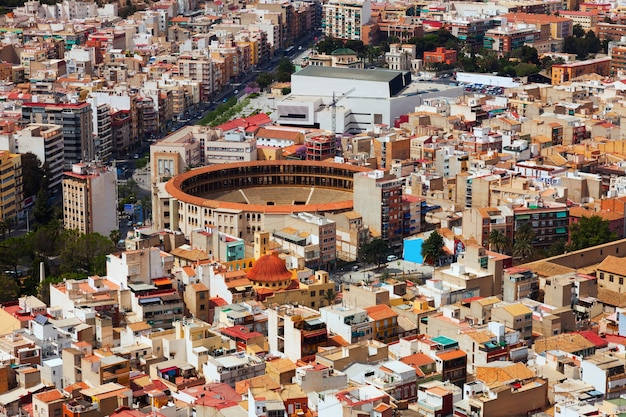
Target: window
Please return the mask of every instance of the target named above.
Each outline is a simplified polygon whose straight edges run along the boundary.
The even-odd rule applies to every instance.
[[[206,309],[206,305],[202,304],[200,306],[200,310],[205,310]]]
[[[619,285],[623,285],[624,278],[623,277],[619,277]]]
[[[604,274],[602,271],[599,275],[600,280],[604,280]]]
[[[612,275],[609,275],[609,280],[610,282],[614,282],[614,275],[610,274]]]
[[[310,294],[311,297],[315,297],[316,295],[316,291],[311,291]]]

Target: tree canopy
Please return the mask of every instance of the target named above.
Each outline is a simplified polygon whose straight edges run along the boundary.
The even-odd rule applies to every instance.
[[[360,258],[368,263],[374,263],[379,266],[385,261],[387,256],[389,252],[389,247],[387,243],[381,239],[375,239],[370,242],[363,245],[360,250]]]
[[[513,257],[523,260],[526,260],[533,257],[535,253],[535,249],[532,242],[536,239],[536,234],[532,226],[529,222],[525,222],[518,226],[515,232],[515,238],[513,248]]]
[[[582,60],[587,58],[591,54],[599,53],[603,48],[602,42],[600,40],[593,31],[590,30],[585,33],[584,29],[579,24],[575,24],[573,30],[573,35],[568,37],[564,38],[563,50],[565,53],[576,54],[578,59]]]
[[[29,197],[37,195],[41,187],[42,179],[47,174],[47,170],[37,156],[38,155],[29,152],[22,154],[21,160],[22,166],[23,192],[25,197]]]
[[[566,246],[568,251],[579,250],[609,242],[617,239],[617,235],[610,230],[609,221],[607,220],[603,220],[600,216],[594,215],[590,217],[581,217],[579,221],[570,226],[570,244]]]
[[[445,254],[443,248],[445,243],[443,238],[435,229],[430,235],[424,242],[422,246],[422,254],[425,263],[429,264],[434,265],[438,264],[440,260]]]

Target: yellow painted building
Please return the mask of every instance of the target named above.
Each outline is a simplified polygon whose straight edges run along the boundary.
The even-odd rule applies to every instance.
[[[21,154],[12,154],[7,151],[0,151],[0,184],[3,184],[0,188],[0,222],[12,218],[16,218],[22,208],[23,192],[23,184],[21,158]]]
[[[610,74],[612,58],[608,57],[600,58],[564,64],[553,65],[551,71],[552,85],[559,85],[582,75],[591,74],[596,73],[603,76],[607,76]]]

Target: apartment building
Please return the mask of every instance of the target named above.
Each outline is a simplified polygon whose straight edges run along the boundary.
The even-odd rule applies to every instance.
[[[74,393],[72,399],[63,404],[63,417],[98,417],[107,415],[111,415],[119,408],[124,406],[129,407],[133,404],[132,389],[116,383],[108,383],[101,386],[77,389],[78,393]]]
[[[495,250],[489,243],[489,236],[495,230],[505,235],[512,245],[514,234],[514,220],[513,212],[508,206],[499,206],[497,207],[476,207],[464,210],[463,215],[463,236],[476,239],[477,243],[488,249]]]
[[[78,230],[82,234],[96,232],[108,237],[112,230],[118,230],[117,203],[117,188],[116,173],[101,165],[80,163],[72,165],[72,171],[66,172],[62,182],[63,188],[63,211],[65,228]]]
[[[501,56],[510,52],[518,49],[527,44],[531,44],[539,40],[541,34],[535,26],[522,23],[523,24],[505,25],[498,26],[487,31],[483,40],[483,47],[496,52]]]
[[[26,123],[51,124],[62,126],[62,130],[64,146],[64,164],[66,168],[75,163],[95,160],[96,156],[95,151],[95,144],[93,138],[93,122],[91,105],[87,102],[69,103],[57,103],[27,102],[22,104],[22,120]]]
[[[438,47],[433,51],[425,51],[423,57],[423,61],[425,65],[432,64],[439,64],[454,65],[457,60],[457,50],[449,50],[444,47]]]
[[[509,371],[514,377],[507,382],[502,382],[498,379],[494,382],[473,381],[464,388],[464,401],[455,403],[454,408],[454,415],[462,417],[476,416],[485,417],[505,417],[513,415],[527,415],[544,409],[548,401],[548,381],[535,376],[530,372],[518,371],[520,372]],[[492,375],[486,373],[484,380]]]
[[[585,31],[594,30],[598,24],[599,20],[599,15],[598,10],[588,11],[562,10],[559,12],[559,16],[564,18],[571,19],[574,25],[580,25]]]
[[[501,323],[507,327],[520,333],[520,338],[528,341],[531,340],[532,334],[532,310],[523,304],[521,303],[510,303],[512,304],[495,305],[491,310],[491,317],[493,321]]]
[[[296,307],[292,305],[284,305],[275,309],[268,309],[268,339],[270,351],[278,351],[282,352],[293,361],[301,360],[306,362],[314,358],[319,346],[326,346],[328,338],[327,329],[327,324],[320,315],[319,311],[306,307],[300,306]]]
[[[626,36],[626,25],[624,24],[611,23],[603,22],[599,22],[596,27],[597,37],[602,41],[606,40],[613,41],[621,41],[622,36]]]
[[[2,184],[0,191],[0,220],[15,219],[19,215],[22,208],[23,192],[23,184],[21,155],[0,150],[0,184]]]
[[[416,46],[411,44],[389,44],[390,49],[391,50],[385,53],[385,61],[389,69],[400,71],[409,71],[414,74],[418,72],[421,68],[421,63],[416,57]]]
[[[504,269],[504,274],[502,288],[503,301],[508,302],[514,302],[524,298],[536,299],[538,294],[539,284],[537,275],[527,268],[517,267]]]
[[[47,166],[48,176],[48,186],[49,192],[53,195],[59,192],[61,188],[61,182],[63,178],[64,146],[62,130],[61,126],[50,124],[30,124],[25,127],[14,134],[15,140],[15,148],[17,153],[32,153],[36,155],[42,163]]]
[[[93,142],[93,151],[95,159],[99,161],[109,161],[113,156],[112,126],[111,111],[110,105],[106,103],[99,103],[92,98],[90,102],[92,110],[91,114],[93,118],[92,124],[94,137]]]
[[[463,18],[451,19],[446,22],[446,28],[448,28],[451,33],[461,41],[475,48],[479,48],[483,45],[486,32],[496,26],[496,20],[490,17],[469,17],[467,18]]]
[[[81,358],[82,380],[96,387],[109,383],[113,383],[126,386],[130,386],[130,360],[114,355],[99,356],[97,355],[89,355]]]
[[[213,63],[211,59],[203,55],[184,54],[180,56],[177,61],[178,67],[178,74],[186,79],[194,81],[199,81],[201,84],[201,92],[200,96],[201,102],[210,102],[215,90],[213,68]]]
[[[595,354],[587,357],[581,361],[581,379],[585,382],[591,385],[607,399],[620,398],[626,391],[626,375],[624,359],[610,353],[603,352],[599,352]]]
[[[596,267],[596,274],[598,281],[598,287],[601,288],[616,292],[622,292],[622,290],[626,276],[626,258],[609,255]]]
[[[389,344],[397,341],[399,333],[398,320],[398,314],[390,306],[383,304],[373,305],[365,308],[366,311],[369,318],[373,323],[374,327],[374,338],[379,341]]]
[[[516,233],[523,224],[530,224],[535,234],[535,238],[532,242],[534,246],[541,248],[546,248],[559,241],[567,241],[569,238],[569,210],[566,204],[562,203],[543,201],[539,199],[534,201],[529,200],[522,206],[513,208],[513,214]]]
[[[576,62],[552,65],[552,85],[558,85],[572,80],[580,76],[594,73],[605,76],[610,75],[612,57],[605,57]]]
[[[562,39],[572,35],[573,27],[574,26],[572,20],[568,18],[540,13],[508,13],[501,16],[509,22],[522,23],[535,25],[540,31],[540,39],[543,40],[550,38],[557,39]]]
[[[392,252],[398,252],[401,246],[403,210],[402,199],[402,181],[379,170],[363,173],[354,174],[354,210],[362,215],[364,223],[368,225],[375,235],[390,243]]]
[[[336,226],[335,222],[322,216],[304,212],[290,215],[285,218],[285,227],[272,233],[272,240],[278,243],[284,248],[304,258],[306,267],[317,269],[323,269],[327,270],[335,264],[336,260]]]
[[[245,352],[237,352],[232,354],[223,356],[211,357],[202,367],[203,375],[209,380],[216,382],[228,384],[230,387],[234,388],[237,382],[260,376],[265,374],[265,362],[260,358]]]
[[[441,373],[441,380],[449,382],[457,386],[461,386],[466,382],[467,372],[467,356],[466,352],[460,349],[458,341],[445,336],[439,336],[433,337],[427,336],[419,340],[419,345],[421,351],[435,360],[437,372]]]
[[[307,135],[305,138],[306,156],[306,160],[323,161],[332,158],[336,155],[336,139],[333,134],[329,135],[316,132],[316,133]]]
[[[333,0],[328,3],[323,5],[322,20],[322,30],[327,37],[354,40],[363,40],[367,43],[364,39],[364,26],[369,23],[372,15],[372,6],[370,0],[364,0],[357,2],[347,2],[343,0]]]

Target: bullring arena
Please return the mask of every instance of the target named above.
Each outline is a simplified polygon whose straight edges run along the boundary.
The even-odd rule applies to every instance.
[[[282,217],[287,214],[302,212],[320,213],[350,211],[353,207],[352,191],[354,175],[360,172],[369,172],[370,168],[330,162],[288,160],[290,161],[256,161],[223,165],[214,165],[195,169],[176,176],[165,184],[164,193],[159,193],[161,227],[180,230],[188,236],[193,229],[214,226],[220,231],[251,242],[254,232],[263,230],[272,231],[282,223]]]

